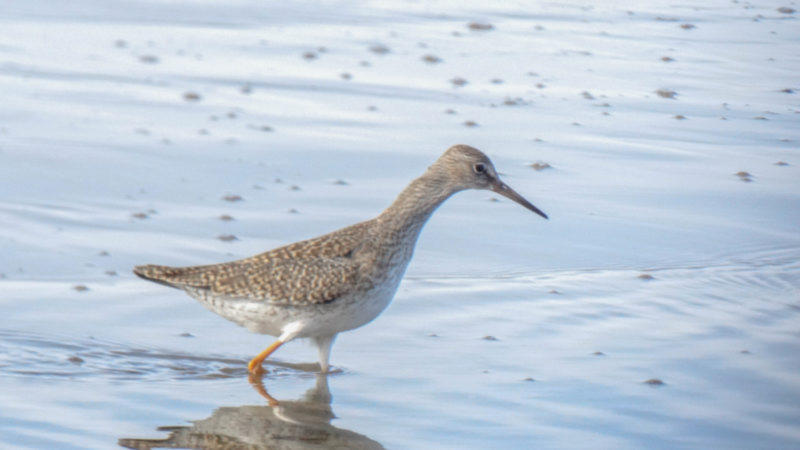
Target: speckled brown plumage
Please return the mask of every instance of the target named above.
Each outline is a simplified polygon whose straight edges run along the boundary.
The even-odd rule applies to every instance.
[[[244,259],[220,264],[179,268],[156,265],[138,266],[133,271],[140,277],[186,291],[210,310],[255,332],[277,336],[278,340],[253,359],[248,366],[252,373],[260,373],[262,361],[284,343],[299,337],[312,338],[319,349],[321,370],[327,372],[330,349],[337,333],[362,326],[377,317],[390,303],[411,258],[420,231],[435,210],[454,193],[467,189],[488,189],[507,197],[546,218],[544,214],[500,180],[490,160],[483,153],[469,146],[457,145],[449,149],[421,176],[410,183],[387,209],[377,217],[316,238],[295,243]]]
[[[208,289],[212,293],[233,298],[245,298],[262,300],[277,304],[301,304],[324,303],[335,299],[356,286],[359,262],[353,257],[356,250],[363,242],[365,230],[371,227],[371,220],[316,238],[298,242],[240,260],[220,264],[186,267],[172,267],[156,265],[137,266],[133,272],[140,277],[178,288]]]

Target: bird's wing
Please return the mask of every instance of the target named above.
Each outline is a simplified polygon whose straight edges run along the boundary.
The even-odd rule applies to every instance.
[[[356,289],[358,282],[358,272],[357,265],[351,258],[345,257],[329,258],[291,259],[272,262],[266,265],[250,266],[245,271],[226,276],[218,277],[204,287],[215,294],[234,298],[239,297],[266,301],[273,304],[306,305],[330,302]]]
[[[219,295],[257,299],[280,304],[313,304],[331,301],[348,292],[357,283],[358,265],[353,256],[364,240],[362,230],[370,225],[368,221],[320,237],[295,243],[244,259],[215,265],[184,267],[174,267],[155,265],[138,266],[133,271],[140,277],[175,288],[184,289],[203,289]]]

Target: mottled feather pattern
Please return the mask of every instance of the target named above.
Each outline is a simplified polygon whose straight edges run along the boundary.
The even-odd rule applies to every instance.
[[[295,243],[241,260],[213,265],[178,268],[152,265],[136,267],[135,273],[144,278],[184,290],[213,312],[254,332],[277,336],[278,340],[251,361],[248,367],[252,374],[260,374],[262,361],[279,346],[296,338],[312,338],[318,347],[321,371],[327,372],[331,345],[337,333],[360,327],[370,322],[388,306],[395,294],[411,258],[421,229],[436,209],[454,193],[467,189],[490,189],[547,218],[544,214],[499,180],[491,162],[483,153],[469,146],[457,145],[450,148],[419,177],[410,183],[390,206],[374,219],[341,229],[317,238]]]
[[[154,265],[137,266],[133,271],[140,277],[178,288],[206,289],[221,296],[262,300],[277,304],[312,304],[332,301],[356,287],[359,263],[353,258],[353,254],[364,241],[373,221],[360,223],[320,237],[295,243],[240,260],[212,265],[184,267],[174,267]]]

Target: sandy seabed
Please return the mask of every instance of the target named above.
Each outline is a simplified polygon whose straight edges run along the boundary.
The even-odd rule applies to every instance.
[[[589,2],[388,2],[124,1],[77,0],[68,2],[2,2],[0,28],[0,439],[7,448],[199,447],[250,446],[390,448],[798,448],[800,444],[800,83],[796,3],[713,1],[694,6],[657,1],[604,6]],[[340,372],[325,378],[288,363],[314,361],[314,350],[300,342],[282,347],[263,384],[280,406],[271,406],[247,383],[243,364],[270,341],[214,316],[183,294],[136,279],[129,270],[136,264],[202,265],[238,258],[373,217],[446,148],[458,142],[489,153],[507,182],[551,216],[550,222],[488,192],[461,192],[442,207],[424,230],[413,261],[392,306],[372,324],[339,337],[331,360]]]

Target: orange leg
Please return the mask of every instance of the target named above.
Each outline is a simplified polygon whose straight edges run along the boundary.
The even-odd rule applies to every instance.
[[[249,362],[248,367],[249,372],[255,374],[259,374],[263,373],[262,362],[268,357],[283,344],[283,341],[277,340],[263,351],[255,357]]]

